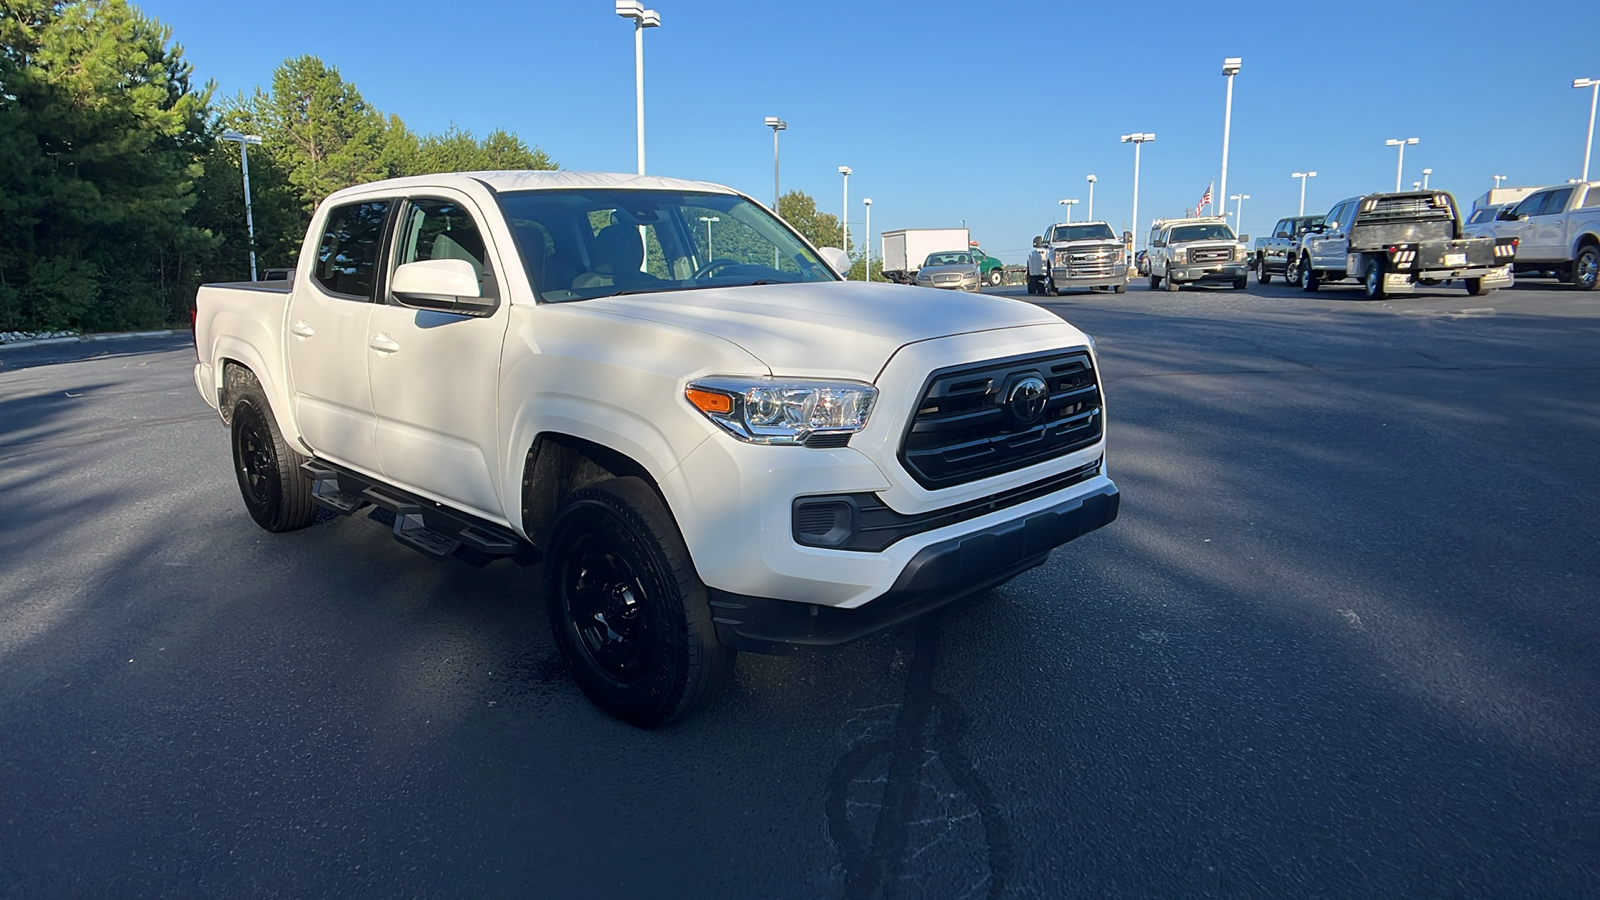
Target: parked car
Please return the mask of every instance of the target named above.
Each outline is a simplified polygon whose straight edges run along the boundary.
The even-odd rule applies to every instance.
[[[930,254],[950,249],[970,248],[970,232],[965,228],[923,228],[888,231],[882,233],[882,273],[887,280],[904,284],[913,284],[922,261]]]
[[[917,271],[914,283],[918,286],[977,292],[981,289],[980,271],[970,251],[944,251],[929,254]]]
[[[1323,217],[1318,215],[1287,217],[1279,220],[1270,234],[1256,240],[1251,266],[1255,271],[1259,283],[1269,284],[1273,275],[1282,275],[1287,282],[1298,285],[1298,273],[1294,271],[1299,255],[1300,238],[1314,226],[1322,223]]]
[[[1227,284],[1240,291],[1247,286],[1247,252],[1243,243],[1249,236],[1239,237],[1222,216],[1162,220],[1153,230],[1147,264],[1151,289],[1164,285],[1169,292],[1179,291],[1181,284]]]
[[[1512,238],[1517,241],[1515,268],[1517,272],[1547,271],[1582,290],[1600,289],[1600,180],[1562,185],[1538,190],[1510,207],[1500,211],[1493,222],[1493,233],[1500,239]]]
[[[1323,221],[1303,237],[1300,259],[1304,291],[1316,291],[1324,284],[1349,278],[1359,279],[1367,299],[1381,299],[1393,293],[1411,293],[1417,284],[1430,285],[1460,278],[1471,295],[1482,295],[1513,284],[1512,264],[1517,252],[1516,238],[1467,237],[1452,194],[1440,190],[1364,195],[1343,200],[1332,208]]]
[[[1127,258],[1123,242],[1105,221],[1052,224],[1043,235],[1035,238],[1035,253],[1030,258],[1028,289],[1030,294],[1054,294],[1070,288],[1086,288],[1125,293],[1128,280]]]
[[[636,726],[662,726],[706,703],[729,677],[736,652],[843,643],[983,590],[1044,563],[1052,550],[1115,519],[1120,495],[1106,473],[1103,401],[1093,341],[1053,313],[1003,297],[959,296],[841,279],[848,260],[835,248],[816,248],[753,199],[722,186],[674,179],[561,172],[481,172],[378,181],[335,192],[314,211],[293,281],[201,286],[195,303],[196,389],[230,429],[233,467],[246,513],[269,533],[306,528],[322,509],[343,515],[376,506],[401,543],[426,554],[542,565],[552,633],[578,684],[599,707]],[[237,578],[272,577],[258,566],[235,565]],[[699,218],[717,216],[715,252]]]

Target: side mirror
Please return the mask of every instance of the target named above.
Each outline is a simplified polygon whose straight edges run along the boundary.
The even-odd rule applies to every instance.
[[[1247,234],[1240,234],[1238,238],[1239,243],[1249,243],[1251,237]]]
[[[493,313],[496,303],[482,297],[477,271],[469,261],[458,259],[438,259],[407,263],[396,268],[391,283],[391,291],[399,303],[405,307],[475,316],[485,316]]]
[[[822,258],[834,271],[842,276],[849,272],[851,266],[851,262],[847,254],[842,249],[831,247],[823,247],[818,250]]]
[[[1032,243],[1033,247],[1037,248],[1041,246],[1043,242],[1042,240],[1042,236],[1034,236]]]

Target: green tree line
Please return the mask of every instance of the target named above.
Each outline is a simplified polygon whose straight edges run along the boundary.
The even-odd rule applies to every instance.
[[[314,206],[332,190],[380,178],[448,171],[557,168],[547,155],[510,132],[498,129],[481,140],[465,130],[419,136],[398,117],[373,108],[336,68],[308,55],[287,60],[274,72],[269,87],[217,102],[212,84],[198,84],[169,28],[122,0],[0,0],[0,330],[77,329],[88,331],[160,325],[184,320],[198,283],[248,277],[249,257],[238,144],[220,140],[227,129],[260,135],[264,142],[249,155],[257,253],[263,265],[292,265]]]

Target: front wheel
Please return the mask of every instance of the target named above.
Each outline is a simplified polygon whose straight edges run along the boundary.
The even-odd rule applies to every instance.
[[[1363,275],[1363,287],[1366,300],[1382,300],[1387,297],[1387,293],[1382,268],[1377,260],[1369,259],[1366,263]],[[1471,289],[1469,281],[1469,291]]]
[[[1285,258],[1285,266],[1284,279],[1286,283],[1294,287],[1303,287],[1303,275],[1298,256],[1290,256]]]
[[[1165,287],[1166,292],[1178,292],[1180,289],[1180,285],[1174,280],[1169,276],[1166,278]]]
[[[1573,286],[1580,290],[1593,291],[1600,287],[1600,247],[1589,245],[1582,248],[1573,263],[1571,278]]]
[[[1003,281],[1003,274],[1000,268],[995,268],[990,271],[988,278],[988,284],[991,286],[1000,286]]]
[[[269,532],[278,533],[304,528],[313,522],[317,511],[312,501],[312,485],[299,470],[305,459],[284,441],[260,383],[248,370],[230,368],[228,376],[233,383],[234,403],[231,414],[231,439],[235,473],[247,512],[260,527]]]
[[[574,492],[554,521],[546,564],[547,600],[553,634],[580,688],[597,706],[619,719],[639,727],[654,728],[670,724],[709,702],[727,682],[737,652],[719,643],[711,618],[707,590],[697,576],[686,546],[669,512],[650,486],[637,477],[609,479]]]
[[[1265,286],[1271,282],[1271,274],[1267,271],[1265,257],[1258,256],[1256,262],[1257,282]]]
[[[1235,280],[1232,287],[1236,290],[1247,290],[1247,276]]]
[[[1151,272],[1149,276],[1149,285],[1152,290],[1158,289],[1162,283],[1162,277]]]
[[[1301,288],[1306,292],[1316,292],[1321,285],[1316,271],[1310,264],[1309,259],[1303,258],[1298,268]]]
[[[1127,287],[1127,283],[1121,283],[1113,286],[1112,290],[1114,294],[1122,294],[1126,293]]]

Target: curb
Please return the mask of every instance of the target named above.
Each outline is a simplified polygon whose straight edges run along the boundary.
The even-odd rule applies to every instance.
[[[69,343],[77,343],[100,342],[132,338],[163,337],[175,336],[181,332],[175,329],[163,330],[85,335],[49,338],[0,343],[0,351],[15,348],[24,348]]]

